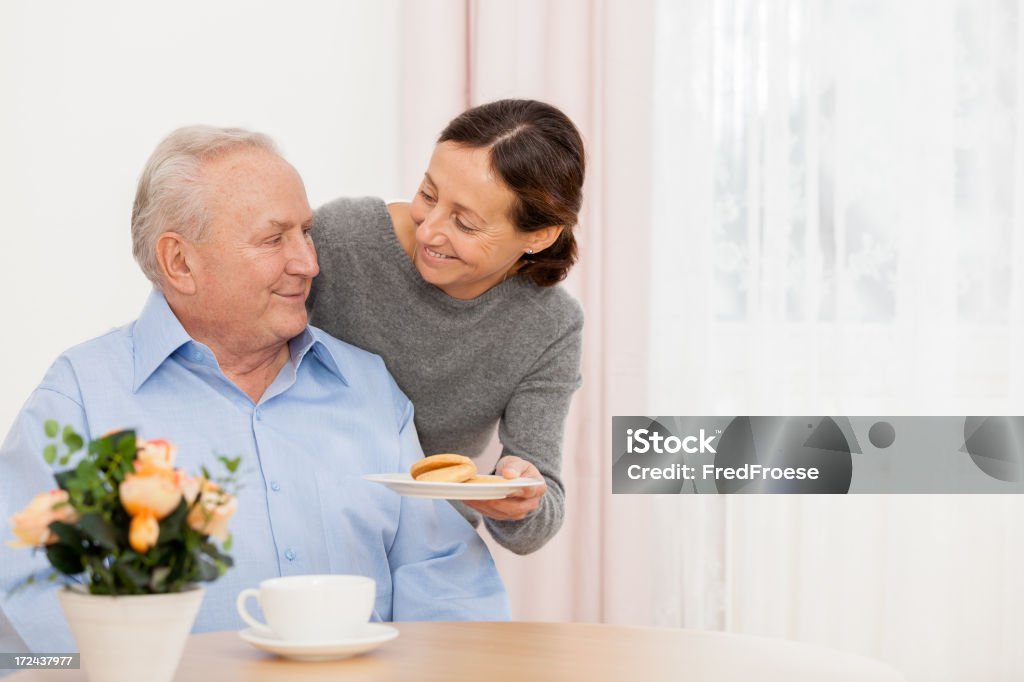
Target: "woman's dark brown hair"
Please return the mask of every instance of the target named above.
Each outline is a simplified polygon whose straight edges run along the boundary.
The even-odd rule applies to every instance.
[[[508,99],[485,104],[468,110],[452,120],[440,135],[438,143],[449,142],[473,148],[489,148],[492,169],[516,197],[509,217],[520,231],[531,232],[550,226],[563,226],[560,235],[550,247],[538,253],[522,255],[522,264],[516,274],[527,277],[540,286],[551,286],[563,280],[577,259],[577,246],[573,232],[582,203],[582,191],[585,169],[585,155],[581,136],[569,118],[555,107],[538,101]]]

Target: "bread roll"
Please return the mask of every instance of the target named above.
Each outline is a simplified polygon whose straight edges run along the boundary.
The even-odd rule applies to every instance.
[[[425,458],[415,463],[410,469],[410,473],[413,479],[418,481],[441,482],[453,483],[467,481],[475,476],[477,472],[476,467],[472,460],[465,456],[454,454],[437,454]]]

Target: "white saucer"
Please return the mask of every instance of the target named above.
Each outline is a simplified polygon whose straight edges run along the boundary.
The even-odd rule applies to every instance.
[[[439,499],[470,500],[479,500],[502,499],[520,489],[545,484],[542,480],[530,478],[507,479],[492,483],[447,483],[420,481],[414,480],[409,473],[364,474],[364,479],[382,484],[397,493],[404,496]]]
[[[396,628],[380,623],[368,623],[362,633],[356,637],[330,642],[290,642],[279,639],[271,630],[250,628],[239,632],[239,638],[260,649],[287,658],[299,661],[326,661],[343,659],[372,650],[397,637],[400,633]]]

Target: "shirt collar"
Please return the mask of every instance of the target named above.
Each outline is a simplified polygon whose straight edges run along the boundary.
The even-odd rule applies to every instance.
[[[150,294],[133,330],[134,360],[133,393],[137,391],[162,364],[181,347],[193,341],[178,319],[160,291],[155,289]],[[310,349],[320,362],[346,385],[348,385],[336,357],[318,335],[325,335],[321,330],[308,326],[289,343],[290,354],[296,369]]]
[[[340,368],[344,363],[343,358],[340,362],[337,355],[332,349],[332,345],[336,346],[339,342],[325,332],[315,327],[307,326],[304,334],[309,335],[311,348],[314,354],[321,363],[330,371],[337,376],[344,385],[349,386],[349,383]],[[334,343],[329,343],[325,340],[330,340]]]
[[[307,353],[311,351],[324,367],[338,378],[347,387],[349,384],[340,368],[341,363],[321,337],[327,336],[325,332],[314,327],[308,326],[302,333],[291,340],[289,344],[291,358],[294,365],[298,367]]]
[[[142,311],[134,326],[133,333],[134,357],[133,393],[137,391],[165,360],[183,345],[192,340],[176,317],[160,291],[154,289],[150,294]]]

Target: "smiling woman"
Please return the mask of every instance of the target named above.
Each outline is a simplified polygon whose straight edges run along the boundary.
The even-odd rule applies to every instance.
[[[582,201],[584,153],[580,135],[570,120],[554,107],[531,100],[503,100],[471,109],[453,120],[441,135],[412,204],[387,204],[377,199],[339,199],[318,209],[314,237],[323,269],[309,297],[313,323],[344,340],[381,355],[395,379],[414,404],[416,426],[425,455],[450,451],[478,458],[497,427],[503,451],[495,473],[541,479],[546,483],[501,500],[454,503],[474,523],[482,516],[497,542],[521,555],[540,549],[558,530],[565,512],[561,472],[563,424],[572,394],[580,385],[581,307],[559,284],[577,258],[573,230]]]

